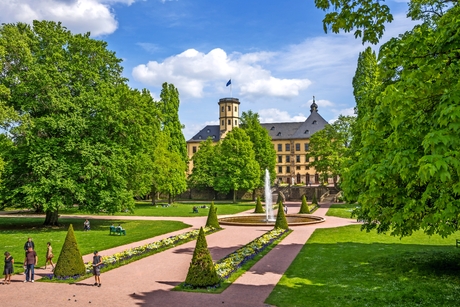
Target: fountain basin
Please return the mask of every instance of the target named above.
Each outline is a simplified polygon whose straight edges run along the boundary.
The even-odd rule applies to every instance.
[[[274,225],[276,221],[267,221],[265,214],[253,214],[251,215],[242,215],[234,216],[219,218],[219,223],[223,225],[251,226],[257,226]],[[285,216],[289,226],[296,226],[314,224],[324,222],[326,218],[311,215],[303,214],[289,214]]]

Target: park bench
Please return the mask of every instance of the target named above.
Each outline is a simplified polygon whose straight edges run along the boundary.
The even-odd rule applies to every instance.
[[[458,248],[460,244],[460,239],[456,239],[456,247]]]
[[[114,234],[115,234],[122,235],[120,234],[126,235],[126,231],[125,229],[121,229],[117,227],[113,226],[110,226],[110,230],[109,235]]]

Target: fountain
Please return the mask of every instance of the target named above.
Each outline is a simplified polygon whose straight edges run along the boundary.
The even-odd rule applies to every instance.
[[[272,222],[276,221],[274,217],[273,210],[272,199],[272,195],[270,183],[270,174],[267,168],[265,171],[265,187],[264,185],[265,191],[265,205],[266,221]]]
[[[270,174],[267,169],[265,172],[265,218],[262,214],[242,215],[236,215],[227,217],[219,218],[219,223],[223,225],[255,226],[274,225],[276,221],[273,210],[272,199],[272,195],[270,183]],[[289,226],[305,225],[323,222],[326,220],[321,217],[304,214],[289,214],[285,216]]]

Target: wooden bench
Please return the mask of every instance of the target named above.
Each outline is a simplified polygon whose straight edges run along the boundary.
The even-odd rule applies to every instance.
[[[460,244],[460,239],[456,239],[456,247],[458,248]]]
[[[122,235],[120,234],[126,235],[126,230],[124,229],[120,229],[119,227],[111,226],[110,227],[109,235],[115,234]]]

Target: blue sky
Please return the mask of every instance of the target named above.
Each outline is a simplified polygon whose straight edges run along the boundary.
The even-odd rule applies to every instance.
[[[124,74],[133,88],[148,88],[158,100],[162,82],[173,83],[179,90],[181,103],[178,117],[185,126],[184,133],[187,140],[207,124],[218,124],[218,99],[232,96],[240,99],[242,111],[250,110],[259,113],[262,122],[278,122],[303,121],[309,114],[309,107],[314,95],[319,106],[319,112],[327,121],[333,121],[339,114],[352,115],[354,104],[353,91],[351,83],[355,72],[358,54],[366,48],[350,33],[324,34],[322,22],[325,12],[315,8],[313,0],[235,0],[229,1],[190,0],[2,0],[0,4],[0,23],[23,22],[30,23],[33,19],[59,21],[74,33],[91,32],[93,38],[108,41],[108,48],[123,60]],[[413,22],[406,18],[407,2],[390,0],[386,2],[392,9],[395,21],[387,26],[387,31],[382,42],[412,28]],[[232,78],[232,92],[225,84]]]

